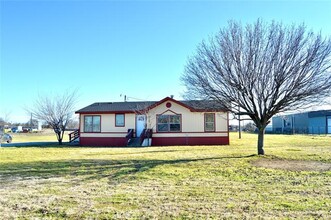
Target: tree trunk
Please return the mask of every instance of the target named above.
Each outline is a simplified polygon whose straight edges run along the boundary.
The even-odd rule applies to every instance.
[[[264,144],[264,140],[265,128],[259,128],[258,137],[258,155],[264,155],[264,148],[263,150]]]
[[[56,133],[56,134],[58,141],[59,145],[62,145],[62,141],[61,132],[60,132]]]

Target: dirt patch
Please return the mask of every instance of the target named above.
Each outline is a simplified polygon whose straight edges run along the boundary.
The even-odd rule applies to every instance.
[[[294,160],[274,159],[273,159],[262,158],[252,162],[252,165],[259,167],[269,168],[274,169],[279,169],[293,171],[319,171],[317,172],[330,171],[331,169],[331,164],[329,163],[325,163],[317,161],[308,161]]]

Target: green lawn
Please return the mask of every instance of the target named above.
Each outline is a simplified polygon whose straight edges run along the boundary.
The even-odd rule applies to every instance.
[[[331,215],[331,136],[304,136],[266,135],[265,151],[267,156],[262,157],[256,156],[256,135],[244,134],[240,141],[237,134],[231,134],[231,146],[191,146],[128,148],[59,148],[55,147],[35,148],[0,148],[0,215],[3,219],[30,218],[55,219],[152,219],[179,219],[234,218],[243,219],[248,218],[285,219],[289,218],[308,219],[329,219]],[[263,168],[267,166],[277,165],[279,168]]]

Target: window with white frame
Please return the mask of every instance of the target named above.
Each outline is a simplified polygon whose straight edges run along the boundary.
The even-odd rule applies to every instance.
[[[205,131],[210,132],[216,131],[215,130],[215,114],[213,113],[205,113],[205,121],[204,119],[205,123]]]

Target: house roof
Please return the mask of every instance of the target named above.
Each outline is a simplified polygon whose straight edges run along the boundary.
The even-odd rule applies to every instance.
[[[225,112],[224,108],[218,102],[210,100],[192,100],[178,101],[169,97],[167,97],[159,101],[150,101],[128,102],[96,102],[75,112],[78,113],[129,113],[142,111],[147,109],[151,109],[167,101],[171,101],[191,110],[192,111],[220,111]]]

